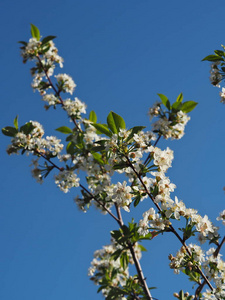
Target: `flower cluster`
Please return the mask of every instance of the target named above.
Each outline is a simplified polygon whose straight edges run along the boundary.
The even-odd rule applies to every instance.
[[[88,274],[93,282],[97,285],[101,285],[101,290],[104,297],[110,297],[110,292],[117,292],[121,291],[121,288],[125,287],[128,281],[135,280],[129,275],[129,271],[126,265],[121,268],[121,263],[120,259],[123,255],[127,256],[129,263],[134,264],[132,256],[130,252],[126,250],[122,250],[121,245],[117,244],[113,238],[111,244],[105,246],[100,250],[95,251],[94,258],[91,263],[91,268],[90,266]],[[134,252],[139,261],[141,258],[141,252],[138,242],[134,246]],[[128,298],[123,297],[124,293],[118,293],[118,300],[124,300]],[[114,255],[119,251],[121,251],[119,257]]]
[[[67,99],[63,101],[63,107],[66,111],[70,117],[75,117],[73,118],[79,119],[81,114],[82,113],[86,114],[86,104],[82,102],[81,102],[76,96],[74,101],[70,100],[72,99]]]
[[[78,187],[79,185],[79,180],[80,180],[74,172],[70,170],[63,170],[62,172],[61,170],[59,174],[55,176],[55,182],[56,184],[60,189],[62,191],[65,193],[67,193],[69,190],[70,189],[74,187]]]
[[[11,145],[9,145],[7,150],[8,154],[16,153],[20,150],[24,150],[27,151],[27,154],[32,153],[35,155],[43,154],[49,157],[53,157],[58,155],[63,149],[63,144],[60,144],[61,140],[53,136],[48,136],[45,138],[43,138],[44,130],[41,124],[35,121],[30,121],[20,128],[20,131],[17,132],[11,140]]]
[[[176,274],[179,274],[181,270],[182,271],[187,269],[192,270],[197,270],[197,267],[201,266],[201,265],[205,260],[205,255],[203,251],[199,246],[194,244],[190,244],[186,249],[183,245],[181,248],[177,253],[175,257],[171,254],[170,256],[169,254],[170,264],[170,268],[173,269]]]
[[[175,116],[173,120],[169,120],[166,116],[160,117],[157,121],[152,124],[153,128],[153,131],[158,132],[162,135],[167,139],[169,138],[174,139],[180,139],[183,137],[184,133],[185,127],[190,118],[187,114],[181,111],[178,111]]]
[[[73,80],[69,75],[65,74],[57,74],[59,75],[55,75],[56,80],[57,78],[57,83],[60,91],[61,89],[64,92],[70,93],[72,95],[76,86],[76,85]]]
[[[89,269],[88,275],[91,276],[91,280],[93,280],[96,285],[98,285],[104,282],[104,279],[108,278],[109,285],[102,289],[102,292],[105,297],[109,294],[110,289],[122,286],[124,286],[128,277],[129,277],[129,273],[128,268],[122,269],[120,264],[120,260],[118,257],[115,261],[112,256],[118,248],[116,244],[113,241],[112,244],[103,247],[103,249],[95,251],[93,260]],[[122,298],[117,298],[120,299]]]
[[[222,259],[222,255],[218,253],[216,255],[216,249],[214,248],[210,248],[206,253],[206,258],[204,263],[203,264],[204,269],[205,273],[209,279],[213,281],[216,287],[211,291],[207,290],[203,295],[205,300],[212,299],[224,299],[225,295],[225,263]]]
[[[34,76],[32,84],[33,89],[39,91],[43,96],[46,92],[46,89],[51,88],[51,85],[46,81],[47,77],[52,76],[57,63],[62,69],[63,65],[63,58],[58,55],[58,51],[53,41],[51,40],[55,37],[46,37],[41,42],[39,33],[37,35],[31,38],[28,43],[25,42],[21,42],[23,46],[21,48],[21,54],[25,63],[28,60],[35,60],[36,66],[31,69],[32,76]]]
[[[160,214],[156,213],[154,208],[150,208],[148,211],[144,212],[142,221],[141,219],[139,223],[139,228],[138,230],[139,234],[146,236],[149,232],[149,229],[154,229],[160,231],[164,231],[171,223],[168,219],[162,218]]]
[[[220,221],[221,220],[224,226],[225,224],[225,210],[223,210],[220,214],[218,218],[217,216],[217,221]]]
[[[161,135],[166,139],[170,138],[173,139],[179,139],[183,137],[184,133],[185,127],[190,118],[187,114],[194,109],[197,103],[193,101],[189,101],[183,102],[183,97],[182,92],[172,105],[169,100],[166,96],[162,94],[158,94],[162,102],[157,101],[149,110],[150,121],[154,116],[159,119],[152,124],[153,128],[153,131]]]

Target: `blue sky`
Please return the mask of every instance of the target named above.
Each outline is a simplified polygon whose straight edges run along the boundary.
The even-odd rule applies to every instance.
[[[199,105],[191,114],[191,120],[187,126],[185,136],[179,141],[161,141],[160,146],[164,149],[167,145],[174,150],[175,159],[169,172],[170,180],[178,186],[172,197],[176,195],[185,202],[187,207],[193,207],[203,215],[208,214],[210,219],[218,225],[215,219],[224,208],[225,163],[224,156],[225,107],[219,102],[219,90],[209,84],[209,64],[200,60],[224,43],[224,0],[219,0],[214,4],[210,0],[189,1],[113,0],[84,0],[12,1],[0,0],[1,50],[0,56],[1,64],[0,80],[1,84],[1,128],[11,124],[17,114],[22,124],[30,120],[36,120],[43,124],[47,134],[56,135],[55,128],[69,123],[63,113],[51,110],[46,112],[38,94],[33,92],[30,86],[31,78],[29,71],[31,64],[23,65],[17,41],[30,38],[30,23],[36,24],[43,36],[57,35],[56,44],[65,62],[63,72],[72,76],[77,84],[76,96],[88,104],[88,112],[94,109],[103,123],[109,111],[113,110],[124,117],[128,127],[139,125],[150,126],[147,114],[148,109],[157,99],[157,93],[163,93],[173,100],[182,91],[185,99],[197,101]],[[76,189],[65,195],[55,185],[50,176],[40,187],[30,175],[30,157],[8,156],[5,151],[10,140],[1,134],[1,168],[0,237],[1,241],[0,256],[0,299],[47,300],[102,299],[101,295],[96,293],[97,289],[87,277],[87,271],[94,251],[109,243],[110,237],[109,231],[118,227],[109,217],[101,215],[93,209],[83,215],[73,203]],[[164,235],[145,245],[150,249],[142,259],[143,268],[149,285],[159,287],[152,295],[158,299],[172,299],[173,292],[183,289],[191,291],[192,286],[183,275],[175,276],[168,266],[168,254],[176,252],[180,245],[173,237]],[[142,209],[149,209],[147,203],[132,215],[128,214],[125,218],[140,217]]]

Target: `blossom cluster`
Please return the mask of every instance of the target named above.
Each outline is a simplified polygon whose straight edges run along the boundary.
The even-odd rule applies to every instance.
[[[205,300],[224,299],[225,295],[225,263],[222,259],[222,255],[217,253],[214,247],[211,248],[206,252],[202,250],[199,246],[194,244],[190,244],[186,249],[183,245],[174,258],[173,254],[169,255],[170,263],[170,268],[174,269],[174,272],[178,274],[182,271],[187,273],[190,271],[197,271],[196,277],[199,271],[198,271],[197,267],[200,267],[203,272],[204,270],[207,279],[214,282],[216,287],[211,290],[207,289],[203,294],[203,299]]]
[[[187,268],[196,270],[196,266],[200,266],[205,260],[205,255],[203,251],[200,246],[193,244],[189,244],[186,249],[183,245],[181,248],[177,253],[175,257],[173,255],[169,255],[170,263],[170,268],[173,269],[176,274],[180,274],[179,273]]]
[[[73,187],[78,187],[79,185],[79,180],[80,180],[74,172],[70,170],[61,170],[59,174],[55,176],[55,182],[56,184],[60,189],[62,191],[65,193],[66,193]]]
[[[44,132],[43,126],[39,123],[35,121],[30,121],[23,126],[19,132],[17,132],[11,140],[11,145],[9,145],[7,150],[8,154],[16,153],[20,150],[26,150],[27,154],[32,153],[35,155],[41,154],[53,157],[58,155],[63,149],[63,144],[60,144],[61,140],[53,136],[48,136],[45,138],[43,138]],[[28,128],[30,130],[27,132]]]
[[[128,267],[121,268],[120,257],[114,259],[114,255],[117,251],[123,248],[119,245],[112,238],[111,244],[109,245],[103,246],[103,248],[99,250],[96,250],[94,254],[94,258],[91,263],[91,267],[89,269],[88,274],[93,282],[97,285],[102,285],[108,280],[108,284],[101,290],[104,297],[108,296],[111,289],[116,288],[124,287],[126,283],[128,278],[133,278],[129,274]],[[140,246],[136,243],[134,247],[134,252],[140,261],[141,255]],[[134,264],[133,259],[129,251],[126,251],[122,254],[128,254],[129,263]],[[122,296],[117,298],[119,300],[125,300],[125,297]]]
[[[159,132],[166,139],[170,138],[173,139],[180,139],[183,137],[184,133],[185,127],[190,118],[187,114],[182,111],[178,111],[173,115],[173,119],[167,118],[166,114],[162,114],[158,112],[161,110],[161,105],[157,101],[152,108],[151,107],[149,111],[150,119],[152,119],[155,115],[159,119],[152,124],[153,130],[155,132]]]

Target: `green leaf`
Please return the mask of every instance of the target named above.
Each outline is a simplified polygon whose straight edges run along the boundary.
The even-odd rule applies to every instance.
[[[172,105],[172,109],[176,111],[180,110],[182,106],[182,102],[174,102]]]
[[[106,149],[105,148],[104,146],[95,146],[97,147],[93,147],[90,149],[96,152],[102,151]]]
[[[120,162],[122,163],[114,164],[113,169],[116,170],[127,168],[129,166],[127,162]]]
[[[31,131],[35,128],[31,122],[29,122],[24,125],[20,127],[20,132],[22,132],[27,135],[31,133]]]
[[[7,136],[14,137],[18,132],[19,131],[15,128],[10,126],[6,126],[5,128],[2,128],[2,133]]]
[[[32,37],[37,39],[39,42],[40,38],[40,31],[39,30],[35,25],[31,24],[31,33]]]
[[[108,128],[107,125],[102,124],[98,123],[93,123],[92,125],[102,134],[104,134],[110,137],[112,136],[112,134]]]
[[[126,126],[125,122],[123,118],[117,114],[111,111],[108,116],[107,118],[107,122],[108,126],[112,132],[116,134],[118,133],[120,129],[125,129],[126,127]]]
[[[184,293],[182,289],[179,293],[179,300],[185,300]]]
[[[97,121],[97,117],[96,113],[92,110],[89,115],[89,120],[94,123],[98,122]]]
[[[224,52],[221,50],[215,50],[214,53],[219,56],[224,56]]]
[[[101,154],[96,152],[92,152],[92,155],[97,162],[102,165],[104,164],[104,161],[102,159],[102,155]]]
[[[55,130],[65,134],[71,134],[73,132],[70,128],[66,126],[61,126],[63,127],[60,127],[56,129]]]
[[[215,55],[209,55],[207,56],[201,60],[204,61],[213,61],[211,62],[218,61],[223,61],[224,60],[221,56]]]
[[[184,102],[181,108],[181,110],[185,113],[187,113],[191,111],[196,107],[198,103],[193,101],[186,101],[188,102]]]
[[[129,260],[129,258],[126,252],[124,252],[120,257],[120,261],[121,267],[125,270],[127,268]]]
[[[138,133],[145,128],[147,127],[145,126],[136,126],[130,129],[131,131],[131,132],[127,138],[126,141],[127,143],[132,137],[133,139],[134,134],[137,134]]]
[[[147,235],[143,236],[140,236],[142,237],[138,240],[151,240],[153,237],[152,233],[150,231]]]
[[[166,108],[170,110],[170,101],[169,100],[165,95],[161,94],[157,94],[160,98],[163,104]]]
[[[124,249],[119,249],[115,251],[111,256],[113,260],[117,260],[120,256],[123,250]]]
[[[43,45],[56,38],[56,36],[48,36],[42,39],[42,45]]]
[[[17,130],[18,130],[18,114],[14,120],[14,125]]]
[[[140,244],[137,246],[141,249],[140,250],[144,252],[145,251],[146,253],[147,249],[142,245]]]
[[[182,102],[183,98],[183,95],[184,94],[180,93],[177,98],[176,101],[177,102],[179,103]]]
[[[73,155],[75,152],[75,146],[73,142],[69,142],[67,145],[66,149],[67,153]]]
[[[141,195],[137,195],[135,198],[134,203],[134,207],[136,207],[139,203],[141,199]]]
[[[27,42],[23,41],[18,41],[18,43],[23,44],[21,45],[27,46]]]

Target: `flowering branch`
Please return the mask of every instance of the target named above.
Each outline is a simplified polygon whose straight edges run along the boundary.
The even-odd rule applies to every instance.
[[[55,107],[59,104],[67,113],[74,125],[72,129],[66,126],[59,127],[55,130],[67,135],[66,154],[62,154],[63,146],[60,140],[53,136],[44,137],[44,128],[37,122],[31,121],[18,128],[18,116],[14,120],[14,127],[8,126],[2,129],[3,134],[11,137],[11,144],[7,150],[8,154],[19,153],[30,153],[38,157],[33,163],[34,167],[32,173],[39,183],[55,168],[60,172],[55,177],[55,182],[62,192],[67,193],[71,188],[80,187],[82,196],[74,198],[78,207],[85,211],[92,203],[104,213],[108,213],[119,225],[119,230],[111,231],[112,240],[110,244],[95,252],[89,271],[91,278],[99,287],[98,292],[102,292],[106,300],[116,299],[121,300],[146,299],[150,300],[155,299],[151,295],[140,263],[141,253],[146,250],[141,244],[142,240],[150,240],[162,232],[171,232],[175,235],[182,245],[175,257],[170,253],[170,268],[174,269],[175,273],[183,272],[198,286],[193,296],[182,291],[173,295],[181,300],[206,300],[225,299],[225,279],[225,263],[222,261],[220,251],[225,241],[225,236],[219,244],[219,235],[216,228],[206,216],[200,216],[195,209],[186,208],[185,204],[176,197],[173,201],[169,195],[176,187],[165,174],[167,170],[171,166],[173,158],[173,151],[168,148],[162,150],[157,147],[160,137],[175,139],[182,138],[186,124],[190,119],[188,113],[194,109],[197,103],[193,101],[184,101],[181,93],[172,104],[164,94],[158,94],[160,101],[156,102],[149,111],[150,118],[158,118],[152,125],[153,131],[143,131],[144,126],[136,126],[127,130],[124,118],[111,111],[107,117],[107,124],[98,123],[96,113],[91,111],[88,119],[81,116],[86,113],[86,105],[77,98],[73,100],[69,98],[63,100],[61,93],[73,94],[76,85],[71,77],[66,74],[55,75],[56,81],[55,85],[51,77],[57,64],[62,67],[63,59],[58,55],[58,51],[53,42],[54,36],[49,36],[41,39],[40,33],[37,27],[31,25],[32,38],[28,42],[21,42],[23,61],[34,60],[36,65],[30,70],[33,77],[32,88],[40,92],[42,99],[47,102],[46,108]],[[121,209],[130,212],[132,205],[135,207],[146,198],[150,198],[157,210],[152,207],[147,211],[143,213],[143,218],[137,223],[133,221],[125,225],[122,218]],[[214,83],[225,77],[221,72],[225,72],[225,53],[215,51],[217,64],[213,68]],[[197,233],[201,241],[208,241],[216,245],[216,250],[212,247],[206,252],[202,250],[200,246],[185,242]],[[185,219],[186,225],[179,229],[183,235],[179,234],[172,224],[172,220],[180,221]],[[80,182],[79,171],[86,173],[87,188]],[[128,269],[129,264],[135,264],[137,275],[131,276]],[[113,183],[121,173],[126,176],[127,180]],[[60,167],[52,160],[53,158],[65,163],[65,167]],[[38,160],[41,156],[45,160],[44,167],[38,165]],[[225,210],[217,219],[225,223]],[[210,289],[202,293],[203,288],[207,285]],[[55,93],[47,93],[50,88]],[[219,69],[219,64],[222,60],[221,71]],[[115,207],[115,214],[110,210]],[[208,56],[208,60],[216,59]],[[114,177],[115,172],[118,176]]]

